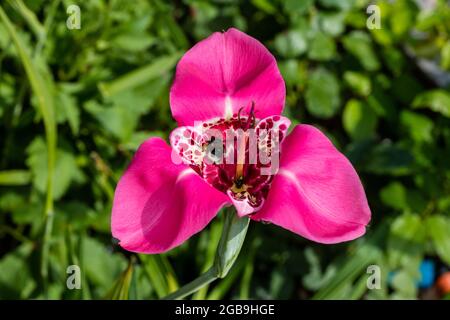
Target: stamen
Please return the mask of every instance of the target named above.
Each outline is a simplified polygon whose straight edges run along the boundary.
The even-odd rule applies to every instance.
[[[255,107],[255,103],[253,100],[252,103],[249,115],[247,122],[247,127],[246,129],[250,128],[254,128],[256,123],[256,118],[254,112]],[[251,121],[251,125],[250,123]]]
[[[241,179],[243,179],[243,173],[245,160],[246,154],[246,148],[248,141],[248,136],[246,132],[243,132],[244,136],[243,143],[239,136],[238,139],[238,147],[237,158],[236,171],[235,178],[236,180]]]
[[[245,107],[241,107],[238,111],[238,112],[237,116],[239,125],[242,127],[242,124],[241,113],[244,108]]]

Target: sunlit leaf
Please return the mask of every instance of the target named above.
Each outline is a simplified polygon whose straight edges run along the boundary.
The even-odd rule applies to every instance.
[[[339,83],[335,75],[326,69],[321,68],[314,71],[310,76],[307,87],[306,94],[306,107],[311,114],[319,118],[329,118],[336,114],[340,105],[340,92]]]

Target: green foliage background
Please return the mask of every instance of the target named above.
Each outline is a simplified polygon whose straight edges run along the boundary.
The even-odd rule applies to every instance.
[[[381,299],[422,297],[415,283],[421,278],[417,268],[424,257],[430,257],[442,266],[450,265],[450,10],[448,2],[439,0],[434,8],[423,10],[413,0],[373,1],[381,8],[381,29],[369,30],[366,26],[368,0],[215,0],[146,1],[110,0],[79,1],[81,12],[81,30],[68,30],[66,8],[74,2],[65,0],[7,0],[0,5],[0,298],[50,298],[54,299],[127,298],[149,299],[163,296],[196,277],[210,266],[221,231],[221,215],[205,230],[175,250],[160,256],[135,255],[121,250],[110,236],[110,214],[115,185],[139,144],[151,136],[167,137],[176,124],[170,116],[168,94],[176,62],[190,46],[212,33],[234,26],[262,41],[275,55],[287,85],[286,115],[296,123],[309,123],[320,127],[351,160],[363,180],[373,215],[367,235],[354,242],[329,246],[313,243],[272,225],[252,224],[241,255],[228,276],[195,294],[193,298],[248,298]],[[382,289],[366,291],[366,267],[371,264],[380,265],[382,272]],[[66,286],[66,267],[73,264],[80,265],[82,273],[82,290],[68,290]]]

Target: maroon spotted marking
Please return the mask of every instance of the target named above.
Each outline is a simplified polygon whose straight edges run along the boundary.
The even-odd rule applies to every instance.
[[[271,163],[261,162],[261,156],[270,157],[273,152],[280,152],[279,143],[272,144],[272,140],[277,134],[280,143],[284,139],[289,123],[288,119],[278,116],[273,116],[257,121],[252,110],[249,116],[242,115],[241,111],[228,120],[221,118],[205,122],[196,127],[180,127],[175,130],[171,137],[172,146],[178,153],[185,163],[189,164],[201,177],[211,185],[222,192],[227,193],[237,201],[246,201],[257,211],[267,197],[274,174],[262,174],[262,169],[270,167]],[[208,147],[212,142],[221,144],[225,153],[227,152],[226,135],[227,130],[234,132],[239,129],[248,134],[249,130],[254,129],[257,137],[257,147],[258,155],[256,163],[250,163],[249,141],[245,141],[245,159],[240,169],[236,163],[238,142],[234,141],[232,150],[235,162],[227,163],[224,156],[221,163],[204,160],[212,156],[207,154]],[[221,133],[221,140],[216,141],[216,137],[209,135],[209,128]]]

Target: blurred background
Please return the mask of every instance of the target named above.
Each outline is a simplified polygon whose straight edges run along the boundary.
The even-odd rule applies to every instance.
[[[196,277],[211,265],[222,227],[222,214],[206,229],[168,254],[147,256],[124,252],[110,234],[110,214],[115,185],[140,143],[152,136],[166,137],[176,125],[170,114],[168,94],[177,61],[192,45],[214,32],[236,27],[263,42],[276,57],[287,86],[286,114],[296,123],[307,123],[320,127],[355,166],[364,184],[373,216],[367,234],[357,241],[335,245],[323,245],[311,242],[273,225],[251,224],[242,253],[228,276],[197,292],[192,298],[324,299],[450,299],[450,6],[448,1],[403,0],[383,1],[351,0],[194,0],[162,1],[95,0],[85,1],[6,0],[0,3],[0,299],[155,299],[163,296]],[[81,290],[66,287],[68,265],[78,265],[81,271]],[[379,270],[380,289],[367,289],[367,280]]]

